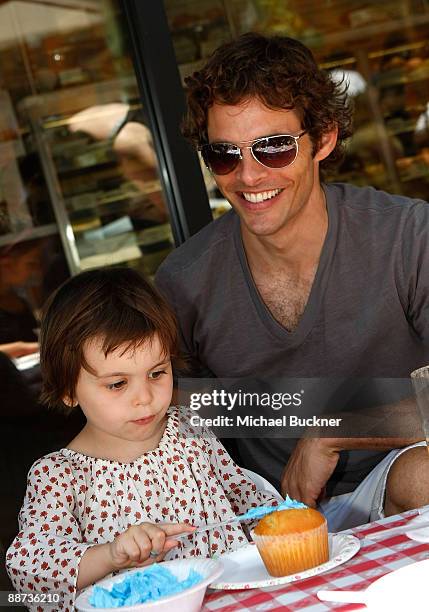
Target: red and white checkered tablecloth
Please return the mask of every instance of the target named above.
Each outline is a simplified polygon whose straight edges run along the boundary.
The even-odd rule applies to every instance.
[[[323,574],[293,583],[264,589],[255,589],[231,591],[212,591],[207,594],[202,608],[202,612],[230,612],[235,610],[264,612],[268,610],[278,612],[286,610],[291,611],[325,612],[332,609],[342,612],[354,610],[365,610],[364,606],[357,604],[344,604],[321,602],[317,597],[317,591],[321,589],[336,589],[359,590],[365,589],[375,580],[387,573],[413,562],[429,558],[429,543],[425,544],[414,541],[405,536],[406,524],[418,514],[413,510],[355,528],[348,531],[361,540],[361,548],[355,556],[345,563]],[[397,526],[404,526],[404,534],[390,535],[386,532],[386,537],[374,542],[364,536]]]

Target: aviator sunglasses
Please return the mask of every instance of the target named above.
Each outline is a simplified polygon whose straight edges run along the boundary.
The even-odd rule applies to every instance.
[[[206,144],[199,147],[204,161],[208,169],[215,174],[220,175],[224,175],[231,172],[235,169],[242,158],[242,149],[250,149],[254,159],[262,165],[269,168],[283,168],[292,164],[295,160],[298,154],[298,141],[306,132],[305,130],[296,136],[283,134],[268,136],[249,141],[244,141],[237,144],[225,142],[218,142]]]

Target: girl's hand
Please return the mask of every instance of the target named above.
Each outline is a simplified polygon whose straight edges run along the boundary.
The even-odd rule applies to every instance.
[[[132,567],[143,566],[155,562],[161,561],[169,550],[177,546],[178,542],[172,536],[188,532],[191,533],[195,528],[185,523],[171,524],[163,524],[143,523],[138,525],[134,525],[130,527],[123,533],[116,537],[114,541],[108,544],[112,567],[116,570]]]

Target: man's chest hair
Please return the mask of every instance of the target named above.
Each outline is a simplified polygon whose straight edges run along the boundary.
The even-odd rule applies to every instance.
[[[274,318],[284,327],[289,331],[294,331],[298,325],[306,306],[310,294],[316,271],[316,266],[310,273],[305,276],[299,276],[284,272],[255,279],[256,286],[262,299]]]

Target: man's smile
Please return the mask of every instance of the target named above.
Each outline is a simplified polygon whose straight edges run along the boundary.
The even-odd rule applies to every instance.
[[[242,197],[247,201],[253,203],[257,203],[265,201],[271,199],[281,193],[284,189],[276,189],[272,190],[263,191],[255,192],[242,192]]]

